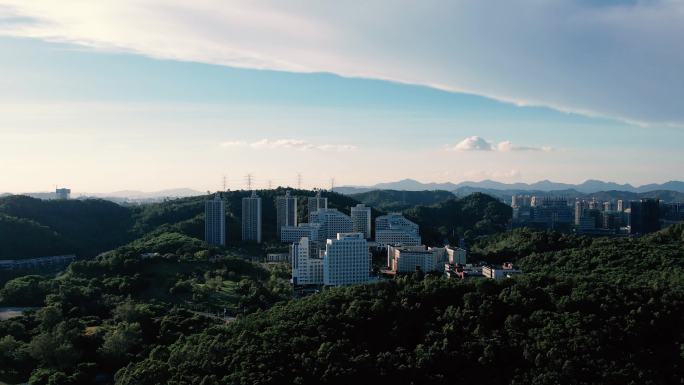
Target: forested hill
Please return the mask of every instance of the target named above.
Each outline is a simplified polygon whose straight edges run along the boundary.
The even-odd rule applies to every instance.
[[[448,191],[439,190],[429,191],[409,191],[387,190],[375,190],[367,192],[354,194],[350,194],[349,196],[369,206],[374,207],[387,212],[402,211],[420,205],[432,205],[446,201],[455,198],[454,194]]]
[[[9,259],[73,253],[80,255],[92,256],[102,251],[115,248],[133,239],[132,229],[133,219],[130,210],[111,202],[102,200],[43,200],[22,196],[13,195],[0,198],[0,257]]]
[[[418,206],[404,212],[408,218],[419,224],[423,242],[428,245],[441,245],[445,240],[452,244],[458,244],[459,239],[464,238],[471,242],[478,236],[498,233],[505,231],[513,213],[511,207],[490,196],[480,193],[475,193],[463,198],[457,199],[452,199],[430,206]]]
[[[485,279],[460,281],[433,277],[405,277],[375,284],[334,289],[245,317],[228,326],[212,328],[153,351],[144,361],[127,365],[117,373],[116,384],[353,384],[675,384],[684,380],[684,265],[684,224],[638,239],[579,239],[576,244],[551,233],[530,237],[524,232],[512,232],[508,239],[516,245],[507,252],[518,253],[527,274],[499,282]],[[494,242],[488,252],[494,252],[498,246]],[[544,245],[550,241],[556,243],[550,248]]]
[[[133,206],[122,206],[108,201],[96,199],[80,200],[42,200],[24,196],[5,196],[0,199],[0,258],[7,259],[35,257],[70,253],[74,253],[81,257],[91,257],[101,252],[107,251],[149,234],[161,234],[167,232],[175,232],[199,239],[204,239],[204,201],[212,196],[199,196],[170,200],[158,203]],[[245,191],[223,192],[223,198],[226,202],[226,212],[229,244],[241,244],[241,199],[251,193]],[[285,189],[257,191],[262,198],[263,239],[267,242],[275,242],[277,238],[276,223],[275,196],[285,194]],[[330,192],[323,192],[323,196],[328,197],[329,207],[339,209],[348,214],[351,207],[359,202],[347,196]],[[315,195],[312,191],[292,190],[292,194],[298,197],[299,220],[306,221],[306,197]],[[373,209],[373,217],[381,213]]]

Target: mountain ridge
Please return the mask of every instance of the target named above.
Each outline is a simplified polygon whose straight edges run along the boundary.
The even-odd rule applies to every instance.
[[[604,191],[622,191],[640,193],[658,190],[669,190],[684,193],[684,181],[669,181],[661,184],[653,183],[637,186],[630,184],[621,184],[614,182],[609,182],[593,179],[589,179],[579,184],[574,184],[551,181],[547,179],[532,183],[507,183],[486,179],[479,181],[466,181],[457,183],[447,182],[440,183],[434,182],[425,183],[408,178],[393,182],[384,182],[369,186],[343,186],[336,188],[336,191],[344,194],[365,192],[373,190],[396,190],[403,191],[440,190],[455,191],[461,188],[469,188],[499,190],[542,191],[573,190],[586,194]]]

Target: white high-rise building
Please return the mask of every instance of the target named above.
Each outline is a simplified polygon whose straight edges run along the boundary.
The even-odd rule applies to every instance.
[[[352,232],[353,226],[353,222],[351,218],[336,209],[319,209],[318,211],[312,214],[312,223],[318,223],[321,225],[320,230],[320,240],[335,239],[338,233],[348,233]]]
[[[400,273],[411,273],[419,270],[425,272],[443,272],[445,263],[447,259],[447,254],[446,249],[441,247],[437,248],[429,248],[423,245],[418,246],[388,246],[388,265],[393,272]]]
[[[292,263],[292,283],[295,285],[319,285],[323,284],[323,259],[311,255],[312,250],[308,237],[303,237],[297,242],[292,244],[290,248],[290,255]]]
[[[70,199],[70,195],[71,191],[69,188],[56,188],[55,193],[56,199],[61,200],[66,200]]]
[[[351,217],[353,224],[352,231],[362,233],[366,239],[371,239],[371,208],[366,206],[363,204],[358,204],[351,208]]]
[[[297,198],[290,195],[290,191],[286,191],[286,195],[276,197],[277,222],[276,227],[278,233],[280,233],[282,227],[287,226],[297,226]]]
[[[242,241],[254,241],[261,244],[262,238],[262,203],[261,198],[256,195],[256,192],[253,191],[250,197],[246,197],[242,198]]]
[[[376,228],[375,235],[378,246],[396,245],[400,244],[408,246],[414,246],[421,245],[421,238],[419,234],[419,226],[407,219],[397,212],[376,218]]]
[[[225,223],[225,206],[224,202],[221,198],[220,194],[216,194],[212,200],[205,201],[205,241],[211,245],[225,245],[226,226]]]
[[[347,233],[345,234],[339,233],[335,239],[328,239],[326,245],[326,249],[323,260],[323,284],[331,286],[336,286],[356,284],[368,282],[371,265],[371,261],[367,242],[362,233]]]
[[[312,220],[312,214],[316,212],[320,209],[327,209],[327,197],[321,197],[321,191],[317,189],[315,197],[308,197],[308,202],[307,206],[308,210],[308,221],[311,222]]]

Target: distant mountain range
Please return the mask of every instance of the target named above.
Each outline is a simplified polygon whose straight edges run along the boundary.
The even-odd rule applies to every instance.
[[[661,184],[647,184],[636,187],[630,184],[621,184],[596,180],[588,180],[580,184],[571,184],[555,182],[545,180],[530,184],[524,183],[514,183],[510,184],[489,180],[485,180],[477,182],[469,181],[458,183],[424,183],[411,179],[405,179],[395,182],[381,183],[370,186],[344,186],[336,188],[336,192],[347,194],[358,193],[376,190],[420,191],[425,190],[443,190],[455,192],[459,195],[463,192],[488,192],[486,190],[528,192],[573,191],[586,194],[604,191],[621,191],[635,193],[641,193],[658,190],[666,190],[684,193],[684,181],[671,181]]]

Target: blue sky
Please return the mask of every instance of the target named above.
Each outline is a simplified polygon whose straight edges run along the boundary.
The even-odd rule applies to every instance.
[[[590,1],[564,2],[549,9],[531,1],[520,1],[517,19],[534,21],[552,11],[564,11],[569,15],[560,27],[549,27],[548,20],[529,26],[517,36],[483,28],[475,21],[497,22],[507,5],[488,15],[471,1],[456,2],[459,6],[436,15],[433,8],[404,4],[407,10],[378,1],[368,3],[367,15],[341,8],[334,16],[326,6],[305,7],[308,2],[293,2],[289,9],[277,4],[235,2],[235,10],[206,13],[212,1],[199,1],[191,19],[183,5],[150,1],[69,7],[70,0],[56,8],[49,2],[23,3],[0,0],[0,165],[0,192],[50,190],[56,183],[83,192],[182,187],[216,190],[226,174],[231,188],[244,188],[244,174],[253,173],[259,186],[295,184],[297,172],[303,174],[305,187],[327,186],[333,176],[338,184],[367,184],[410,177],[425,181],[499,180],[509,182],[549,179],[571,183],[593,178],[637,184],[682,179],[684,129],[683,74],[672,67],[684,56],[680,38],[664,39],[666,32],[678,34],[684,9],[666,1],[647,6],[640,2],[615,2],[598,8]],[[636,33],[621,23],[661,18],[661,27],[641,27],[642,41],[625,41],[621,36]],[[651,55],[649,61],[621,52],[625,47]],[[429,25],[412,18],[411,13],[438,18]],[[387,17],[375,23],[365,19],[384,9]],[[545,44],[560,45],[552,51],[539,51]],[[457,54],[439,51],[452,46]],[[456,34],[452,42],[442,34]],[[404,29],[394,25],[406,20]]]

